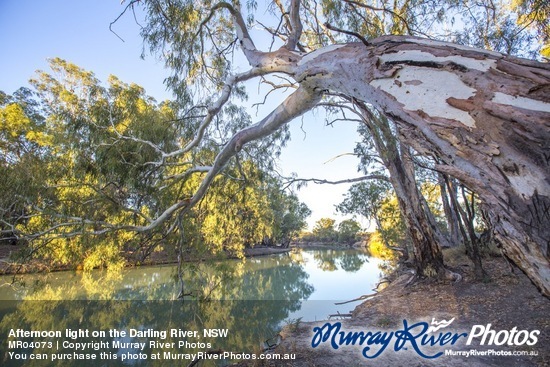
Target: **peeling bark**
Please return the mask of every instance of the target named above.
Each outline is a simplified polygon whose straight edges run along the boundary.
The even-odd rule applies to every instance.
[[[446,182],[447,179],[445,175],[439,174],[439,185],[441,193],[441,197],[447,223],[449,230],[449,238],[452,246],[457,246],[462,243],[463,237],[460,232],[458,224],[458,217],[452,200],[450,200],[451,195],[457,196],[455,185],[448,193]]]
[[[550,71],[550,65],[456,45],[410,37],[387,36],[371,41],[370,48],[361,43],[349,44],[323,52],[317,51],[297,65],[295,73],[297,81],[305,81],[318,90],[330,90],[373,105],[397,123],[407,143],[418,151],[439,158],[438,170],[456,178],[477,193],[488,209],[496,238],[502,245],[506,255],[516,263],[546,295],[550,297],[550,268],[549,264],[550,228]]]
[[[147,226],[140,227],[130,226],[114,228],[141,231],[154,228],[178,211],[186,210],[203,196],[214,177],[243,144],[268,135],[297,116],[312,108],[323,93],[329,92],[372,105],[397,124],[405,143],[421,153],[437,158],[439,171],[456,178],[478,195],[488,210],[496,240],[500,242],[506,255],[515,262],[546,295],[550,296],[550,131],[550,65],[503,55],[497,52],[481,50],[459,45],[407,36],[384,36],[365,43],[352,43],[327,46],[305,55],[295,51],[301,32],[298,14],[298,1],[293,1],[288,22],[292,32],[285,46],[273,52],[263,52],[257,49],[239,12],[228,3],[223,2],[213,7],[212,11],[229,11],[234,17],[239,43],[251,67],[250,73],[228,81],[212,111],[223,104],[235,83],[253,76],[280,72],[300,84],[299,92],[259,123],[237,133],[222,150],[197,192],[189,202],[179,202],[168,208]],[[201,127],[210,125],[207,116]],[[199,131],[197,135],[200,141],[203,134]]]
[[[444,265],[441,246],[448,246],[448,239],[436,228],[435,220],[419,190],[415,177],[414,167],[408,152],[409,148],[402,145],[398,149],[398,140],[391,131],[388,119],[383,116],[378,117],[371,113],[363,103],[357,102],[365,123],[369,129],[376,148],[384,164],[390,174],[390,181],[397,197],[400,211],[409,237],[413,245],[416,271],[418,275],[446,279],[451,272]]]

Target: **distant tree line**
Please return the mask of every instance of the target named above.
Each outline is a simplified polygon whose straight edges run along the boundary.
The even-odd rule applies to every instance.
[[[315,224],[311,232],[305,231],[301,232],[298,239],[303,242],[318,242],[330,244],[352,245],[357,242],[363,240],[364,233],[362,231],[361,225],[356,221],[352,219],[342,220],[336,227],[336,220],[331,218],[320,218]]]

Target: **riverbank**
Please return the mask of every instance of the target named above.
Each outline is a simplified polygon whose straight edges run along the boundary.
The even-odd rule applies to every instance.
[[[37,260],[33,260],[28,263],[18,263],[10,260],[10,256],[16,251],[20,250],[20,247],[8,245],[0,245],[0,275],[20,274],[46,272],[74,270],[74,268],[66,266],[59,266],[51,267]],[[176,263],[175,256],[171,256],[163,252],[157,252],[152,254],[149,258],[139,264],[129,261],[127,262],[126,267],[175,264]],[[288,252],[292,250],[291,248],[273,247],[257,247],[253,248],[248,248],[244,250],[245,257],[252,257],[265,256]]]
[[[456,367],[460,366],[537,367],[550,366],[550,300],[542,295],[524,274],[517,269],[512,273],[508,264],[502,257],[490,257],[484,261],[484,266],[490,276],[490,281],[478,282],[473,279],[471,266],[466,262],[459,262],[457,270],[463,275],[463,281],[456,283],[441,283],[430,281],[409,282],[411,274],[403,274],[379,294],[357,306],[352,312],[352,319],[330,321],[343,323],[341,330],[352,331],[376,331],[389,332],[403,329],[403,319],[410,324],[423,321],[429,323],[434,319],[438,321],[455,319],[446,331],[470,333],[473,326],[491,324],[492,330],[539,330],[538,341],[534,346],[474,346],[478,351],[491,349],[518,352],[537,353],[537,356],[444,356],[434,359],[424,359],[411,349],[395,352],[391,346],[373,361],[363,358],[360,347],[342,346],[336,350],[324,343],[316,349],[312,348],[313,327],[322,327],[326,321],[288,326],[282,331],[283,340],[274,353],[296,353],[297,359],[290,362],[241,363],[240,366],[315,367],[344,366],[379,366],[383,367],[436,366]],[[451,349],[460,350],[473,349],[462,341]],[[445,346],[435,350],[433,354],[451,347]],[[358,292],[372,293],[370,289],[361,290],[358,285]]]
[[[292,242],[290,246],[292,248],[315,249],[333,249],[356,248],[363,248],[366,246],[365,242],[361,241],[353,244],[349,244],[330,242]]]
[[[75,270],[74,267],[60,265],[56,266],[50,266],[37,260],[33,260],[27,263],[18,263],[11,260],[11,256],[22,248],[10,245],[0,245],[0,275],[22,274],[29,273],[49,272],[60,271]],[[289,252],[294,248],[311,249],[338,249],[354,247],[362,247],[360,246],[351,246],[332,243],[309,242],[305,243],[294,243],[289,247],[265,247],[261,246],[250,248],[245,248],[244,253],[245,257],[252,257],[265,256]],[[176,254],[170,254],[165,251],[152,252],[144,261],[139,261],[128,259],[126,267],[177,264]],[[187,261],[196,261],[196,259],[190,259]]]

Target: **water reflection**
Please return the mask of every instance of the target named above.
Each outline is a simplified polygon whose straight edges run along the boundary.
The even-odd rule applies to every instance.
[[[307,320],[324,318],[334,310],[334,301],[351,299],[368,292],[379,277],[378,261],[357,250],[300,250],[286,254],[250,259],[245,262],[229,260],[213,264],[205,263],[189,264],[184,268],[185,292],[194,295],[181,300],[176,299],[179,292],[177,266],[135,268],[116,273],[97,271],[86,273],[63,272],[40,275],[25,275],[14,285],[0,287],[0,334],[5,341],[10,329],[47,330],[84,329],[101,331],[139,329],[167,330],[174,329],[197,330],[201,333],[203,329],[230,329],[229,337],[221,339],[200,338],[200,342],[212,344],[212,348],[238,352],[259,350],[262,341],[276,334],[285,320],[303,317]],[[20,360],[9,359],[7,352],[28,353],[41,353],[40,348],[6,349],[6,343],[2,343],[0,365],[27,366],[50,366],[52,361]],[[181,338],[168,336],[163,342],[175,342],[174,348],[156,350],[148,346],[143,352],[150,356],[158,352],[183,353],[178,344]],[[98,361],[79,361],[67,360],[54,364],[61,366],[96,366]],[[173,360],[148,360],[132,364],[152,366],[175,365]],[[120,360],[102,360],[102,366],[120,366]],[[186,353],[208,349],[197,345],[184,347]],[[149,341],[148,338],[134,337],[124,341]],[[11,277],[1,277],[0,284],[11,283]],[[100,340],[112,343],[116,338],[108,335]],[[112,353],[118,355],[130,352],[111,348]],[[93,338],[80,338],[77,342],[98,341]]]
[[[316,262],[319,268],[325,271],[335,271],[341,268],[347,272],[356,272],[362,267],[364,263],[368,262],[369,257],[366,252],[355,250],[340,250],[328,249],[330,250],[315,251],[313,255]]]
[[[194,353],[201,351],[221,349],[231,351],[258,351],[262,341],[276,333],[280,323],[298,304],[294,301],[168,301],[25,301],[19,302],[11,301],[3,310],[0,332],[3,336],[3,340],[16,340],[31,341],[33,338],[7,338],[11,329],[36,330],[61,330],[63,335],[61,339],[38,338],[34,341],[76,341],[83,343],[103,341],[109,343],[109,348],[101,348],[103,352],[107,351],[111,354],[120,354],[141,352],[150,355],[157,352]],[[3,358],[0,362],[2,366],[40,366],[53,365],[48,361],[16,360],[10,359],[8,352],[21,354],[40,353],[50,353],[52,348],[45,346],[7,349],[7,343],[2,343],[1,350]],[[110,335],[109,331],[114,329],[128,332],[132,329],[143,330],[168,331],[166,339],[159,340],[165,343],[175,344],[157,351],[148,342],[159,338],[123,337]],[[222,339],[203,337],[203,329],[229,329],[228,337]],[[146,347],[142,351],[134,348],[120,348],[113,345],[114,340],[133,343],[145,341]],[[79,361],[70,360],[54,364],[60,366],[98,366],[98,361]],[[173,329],[199,332],[200,338],[193,338],[174,336],[169,332]],[[65,337],[66,329],[77,330],[88,330],[87,335],[76,340]],[[174,361],[153,361],[132,363],[138,365],[174,365]],[[99,338],[91,337],[93,331],[104,332],[106,336]],[[75,350],[60,347],[56,353],[71,353]],[[87,348],[86,353],[94,353],[93,348]],[[179,341],[189,342],[180,347]],[[113,361],[112,365],[122,365]]]
[[[346,283],[348,278],[360,270],[367,279],[379,277],[381,262],[368,256],[365,252],[357,250],[305,250],[297,249],[290,253],[248,259],[244,262],[237,260],[228,260],[212,263],[185,264],[183,277],[185,293],[190,294],[187,299],[240,300],[306,300],[312,293],[317,282],[316,277],[323,272],[338,273],[342,283]],[[14,283],[11,276],[0,276],[0,300],[175,300],[179,293],[177,266],[150,266],[110,272],[104,271],[93,271],[89,273],[65,272],[56,272],[44,274],[31,274],[18,276]],[[312,280],[312,273],[316,275]]]

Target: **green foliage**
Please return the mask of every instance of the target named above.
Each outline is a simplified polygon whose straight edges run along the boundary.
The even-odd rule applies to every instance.
[[[391,187],[387,181],[373,180],[368,180],[352,185],[348,191],[342,203],[338,204],[336,210],[344,214],[354,214],[361,215],[368,219],[372,219],[377,220],[379,211],[383,202],[388,195],[388,192]]]
[[[326,0],[321,3],[327,21],[336,27],[357,33],[368,39],[386,35],[406,35],[429,36],[443,40],[533,58],[540,50],[544,51],[548,45],[550,5],[544,0],[501,0],[463,1],[447,0],[427,1],[419,0],[379,1],[364,0],[349,2]],[[343,37],[340,41],[357,41],[351,35],[339,36]]]
[[[50,60],[51,72],[40,72],[32,82],[37,94],[24,90],[13,96],[0,93],[0,187],[3,193],[0,197],[0,237],[13,241],[23,236],[31,240],[26,254],[60,265],[72,265],[86,270],[106,266],[119,268],[130,253],[139,262],[160,246],[170,253],[179,242],[186,251],[215,254],[228,252],[241,257],[244,246],[252,246],[269,238],[273,242],[286,242],[305,226],[305,219],[311,211],[293,195],[279,190],[280,182],[268,173],[276,147],[268,140],[255,143],[243,150],[247,158],[239,158],[228,164],[224,175],[217,178],[207,194],[196,207],[147,233],[137,233],[125,230],[125,225],[144,226],[160,215],[173,203],[191,197],[199,186],[204,175],[199,169],[195,174],[187,172],[194,167],[208,167],[219,152],[221,146],[212,139],[205,142],[192,152],[168,157],[166,153],[176,151],[194,137],[201,115],[189,115],[191,107],[183,102],[166,101],[159,104],[137,84],[127,84],[112,75],[105,86],[90,72],[59,58]],[[227,105],[220,116],[230,122],[221,136],[228,136],[249,123],[248,116],[237,106]]]
[[[377,214],[379,219],[378,220],[379,225],[376,232],[379,236],[378,240],[382,241],[386,245],[399,247],[406,244],[407,238],[405,224],[401,215],[396,195],[392,191],[383,201]],[[371,238],[371,241],[377,239]]]
[[[339,223],[338,228],[338,242],[341,243],[352,244],[356,242],[359,238],[358,234],[361,230],[360,224],[354,220],[348,219]]]
[[[369,180],[352,185],[348,191],[343,202],[337,206],[337,210],[343,213],[348,214],[362,215],[366,218],[375,222],[377,229],[374,234],[370,236],[368,243],[369,250],[373,256],[381,258],[385,260],[391,260],[395,259],[395,254],[387,246],[399,246],[404,244],[406,237],[404,224],[400,214],[397,198],[386,181],[374,180]]]
[[[93,74],[63,60],[57,58],[50,61],[52,73],[40,72],[32,82],[38,93],[41,110],[44,115],[39,129],[29,125],[25,136],[40,137],[34,143],[47,145],[47,149],[42,149],[40,155],[33,156],[34,167],[38,166],[40,194],[29,199],[25,221],[17,227],[20,232],[30,234],[37,242],[30,248],[33,254],[60,264],[78,264],[86,269],[107,265],[118,266],[121,262],[121,250],[142,242],[146,238],[126,233],[109,234],[104,230],[95,231],[95,227],[107,222],[115,225],[122,222],[145,223],[146,219],[160,209],[167,199],[163,193],[152,189],[153,184],[160,176],[158,170],[147,169],[146,163],[159,159],[159,152],[151,145],[174,146],[177,135],[177,124],[161,123],[173,119],[176,113],[168,104],[158,104],[140,87],[134,84],[128,86],[113,76],[109,80],[107,88],[103,87]],[[144,144],[138,139],[149,140],[152,144]]]
[[[395,260],[396,256],[395,252],[389,249],[386,244],[386,240],[381,235],[380,231],[376,231],[369,239],[368,246],[369,253],[374,257],[384,260],[388,261]]]
[[[231,15],[227,11],[221,10],[214,12],[210,11],[215,3],[210,1],[175,0],[177,1],[145,1],[141,2],[146,14],[146,23],[141,31],[141,35],[148,44],[152,52],[162,51],[166,65],[174,71],[171,77],[167,81],[168,85],[175,90],[179,97],[188,95],[188,90],[184,89],[186,84],[208,84],[218,88],[222,87],[223,78],[226,74],[226,70],[230,65],[230,59],[235,47]],[[209,28],[205,27],[202,23],[205,17],[210,17]]]
[[[307,227],[306,219],[311,214],[311,210],[304,203],[300,202],[297,196],[292,193],[288,194],[279,190],[278,185],[275,185],[270,198],[271,208],[274,214],[274,221],[272,242],[286,244],[297,237],[302,230]]]
[[[267,183],[264,181],[265,173],[260,171],[251,161],[241,163],[241,177],[244,181],[220,178],[213,185],[209,193],[198,208],[201,217],[200,226],[200,232],[205,242],[214,246],[214,251],[228,250],[237,255],[242,256],[242,250],[247,246],[252,246],[261,242],[266,237],[273,237],[273,230],[274,214],[270,206]],[[228,174],[234,177],[240,173],[229,170]]]
[[[550,3],[545,0],[512,0],[512,4],[511,7],[513,11],[517,12],[517,24],[522,27],[530,28],[532,27],[536,29],[542,46],[540,54],[546,58],[550,58]]]
[[[400,211],[397,197],[386,182],[382,181],[369,181],[356,184],[351,187],[346,195],[345,200],[336,207],[341,213],[361,215],[368,219],[373,220],[376,225],[376,230],[374,234],[370,239],[369,243],[374,253],[379,253],[382,258],[387,257],[384,251],[389,251],[386,246],[402,247],[407,245],[408,241],[406,226]],[[428,182],[423,182],[421,189],[421,193],[426,200],[429,208],[439,225],[444,226],[445,220],[440,197],[441,197],[439,186]]]
[[[33,94],[30,90],[22,88],[11,97],[0,91],[0,232],[0,242],[16,243],[19,234],[17,227],[27,221],[26,216],[29,212],[31,203],[35,203],[40,198],[47,172],[44,169],[44,165],[48,163],[47,153],[51,147],[51,137],[44,132],[44,121],[38,111],[38,107],[32,98]]]
[[[311,212],[294,194],[281,191],[279,181],[262,170],[251,161],[240,162],[238,167],[228,168],[225,175],[218,177],[214,182],[208,193],[198,206],[193,209],[185,222],[185,229],[183,230],[185,247],[195,252],[202,248],[214,254],[228,251],[233,255],[240,257],[244,256],[243,251],[245,247],[252,247],[259,244],[270,245],[286,244],[300,232],[306,225],[306,219]]]
[[[335,220],[331,218],[322,218],[315,223],[315,224],[312,232],[301,232],[299,236],[299,241],[306,242],[322,242],[343,245],[351,245],[358,241],[362,240],[366,234],[361,233],[361,225],[352,219],[348,219],[344,220],[337,225]]]
[[[331,218],[320,218],[315,224],[313,230],[313,234],[319,241],[326,242],[332,242],[332,241],[336,242],[338,238],[338,234],[335,228],[334,229],[335,224],[335,220]]]

